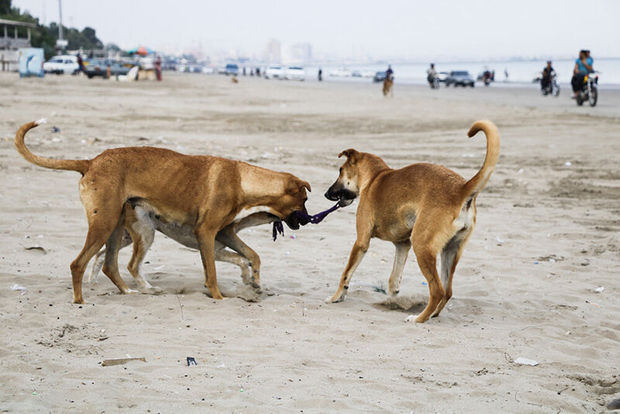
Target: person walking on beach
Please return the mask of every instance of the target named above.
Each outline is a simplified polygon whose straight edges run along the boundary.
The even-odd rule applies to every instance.
[[[78,73],[85,73],[85,69],[83,60],[81,56],[82,55],[78,53],[77,56],[77,62],[79,67],[78,69]]]
[[[318,73],[318,81],[321,82],[322,80],[322,68],[319,68]]]
[[[593,59],[589,55],[589,50],[580,50],[578,59],[576,59],[575,64],[573,71],[573,76],[571,82],[574,94],[572,99],[576,99],[577,96],[583,86],[585,76],[589,73],[593,72]]]
[[[434,88],[435,87],[434,80],[435,79],[437,75],[437,71],[435,69],[434,63],[432,63],[431,62],[430,67],[427,71],[427,81],[431,87],[432,88]]]
[[[154,65],[157,82],[162,80],[162,61],[160,56],[158,55],[155,60]]]

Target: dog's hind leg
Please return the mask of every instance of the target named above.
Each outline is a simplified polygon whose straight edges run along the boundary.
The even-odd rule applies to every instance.
[[[129,289],[120,275],[118,267],[118,253],[121,247],[121,240],[124,230],[122,223],[119,223],[110,236],[106,244],[106,250],[104,262],[102,270],[118,288],[123,294],[130,293],[136,293],[136,291]]]
[[[441,278],[445,293],[443,298],[433,314],[432,317],[438,316],[441,311],[445,306],[452,296],[452,285],[454,273],[465,246],[473,230],[471,226],[456,233],[444,247],[441,252]]]
[[[397,295],[399,293],[402,277],[403,270],[408,256],[409,250],[411,248],[411,244],[409,240],[402,242],[394,243],[395,249],[395,254],[393,268],[389,280],[388,293],[393,296]]]
[[[252,285],[253,281],[251,277],[250,262],[244,257],[236,253],[226,250],[223,248],[215,250],[215,260],[218,261],[230,263],[235,265],[239,267],[241,271],[241,276],[244,284],[248,285]]]
[[[101,270],[104,263],[106,249],[102,249],[95,255],[92,268],[88,278],[88,283],[96,283],[98,275]],[[128,232],[125,232],[122,237],[120,249],[122,249],[132,243],[132,240]]]
[[[128,264],[128,270],[133,277],[141,293],[156,294],[163,292],[161,288],[151,285],[141,274],[140,267],[144,259],[154,240],[155,229],[150,221],[146,220],[141,221],[137,220],[130,223],[131,217],[126,222],[126,227],[130,235],[133,242],[133,250],[132,255]]]
[[[260,289],[260,269],[261,263],[259,255],[239,238],[235,231],[234,226],[227,226],[217,234],[217,241],[223,244],[236,252],[248,261],[252,272],[251,278],[248,278],[247,282],[243,272],[244,268],[240,265],[239,266],[242,271],[242,276],[244,283],[249,284],[256,289]],[[216,253],[216,260],[220,260],[217,256],[219,249]]]
[[[108,221],[96,217],[96,213],[89,216],[89,228],[83,248],[71,265],[72,280],[74,296],[74,303],[79,304],[83,304],[82,285],[82,281],[85,269],[90,260],[104,245],[113,231],[118,222],[117,219],[120,214],[120,207],[118,210],[117,217],[114,221]]]
[[[444,231],[443,226],[452,226],[452,224],[446,220],[442,220],[443,212],[435,214],[428,214],[424,216],[420,216],[416,222],[413,229],[411,239],[412,246],[417,259],[418,265],[428,284],[429,292],[429,300],[427,305],[423,311],[417,316],[416,322],[421,323],[425,322],[435,311],[437,307],[444,297],[445,291],[437,271],[436,263],[436,259],[440,249],[447,244],[445,238],[449,236],[450,232]]]

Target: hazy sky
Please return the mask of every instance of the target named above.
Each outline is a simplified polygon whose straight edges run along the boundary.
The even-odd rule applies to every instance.
[[[619,0],[486,0],[368,1],[312,0],[308,1],[246,0],[225,1],[153,0],[62,0],[64,25],[81,28],[88,26],[95,28],[100,39],[128,49],[143,44],[155,49],[203,49],[208,53],[238,51],[247,55],[260,54],[271,37],[279,39],[284,47],[299,42],[312,43],[314,55],[364,56],[417,59],[450,57],[477,58],[520,56],[573,56],[582,48],[590,48],[595,57],[620,57]],[[13,5],[28,10],[44,22],[58,21],[58,0],[13,0]]]

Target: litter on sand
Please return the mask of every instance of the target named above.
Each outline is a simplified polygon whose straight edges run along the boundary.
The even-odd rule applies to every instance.
[[[105,360],[100,364],[104,367],[109,366],[122,365],[128,363],[126,362],[135,361],[139,361],[146,362],[146,361],[145,357],[142,357],[138,358],[121,358]]]
[[[527,358],[519,357],[514,360],[514,363],[521,365],[535,366],[538,365],[538,362],[534,360],[529,359]]]
[[[601,293],[606,289],[602,286],[600,286],[596,288],[593,291],[596,293]]]
[[[47,253],[46,249],[40,246],[28,246],[30,247],[25,247],[24,249],[29,251],[33,250],[40,251],[45,254],[47,254]]]
[[[14,291],[19,291],[21,295],[23,295],[27,292],[27,288],[23,286],[17,284],[13,284],[10,289]]]
[[[187,366],[193,365],[197,365],[197,363],[194,357],[188,357],[186,358],[187,362]]]

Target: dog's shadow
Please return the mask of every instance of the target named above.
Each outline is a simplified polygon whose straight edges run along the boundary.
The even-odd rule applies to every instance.
[[[396,296],[392,297],[388,297],[383,301],[373,304],[374,307],[386,311],[398,311],[408,313],[420,313],[425,307],[427,300],[417,296]]]

